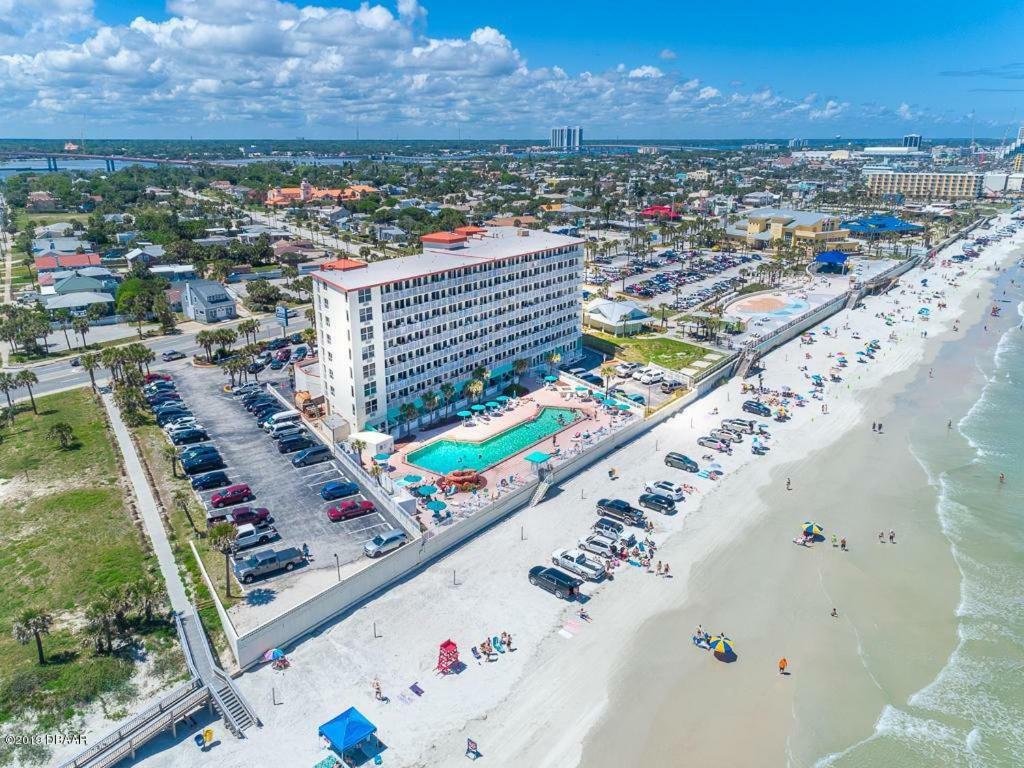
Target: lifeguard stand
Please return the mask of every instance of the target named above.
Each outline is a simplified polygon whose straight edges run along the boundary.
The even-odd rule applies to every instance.
[[[459,660],[459,653],[457,645],[450,638],[439,645],[439,656],[437,668],[442,674],[447,674],[458,668]]]

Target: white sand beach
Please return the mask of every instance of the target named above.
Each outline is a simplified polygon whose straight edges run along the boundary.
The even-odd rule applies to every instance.
[[[984,313],[993,266],[1008,260],[1021,235],[991,246],[975,261],[923,273],[914,269],[888,294],[864,299],[864,308],[847,309],[825,321],[837,334],[784,345],[764,360],[764,386],[807,394],[812,386],[798,366],[826,376],[841,351],[850,364],[786,423],[771,422],[767,456],[751,455],[749,438],[730,456],[714,454],[726,474],[718,483],[663,466],[668,449],[698,458],[709,452],[694,441],[724,417],[739,417],[743,398],[736,380],[713,393],[556,489],[542,504],[516,514],[419,574],[287,650],[291,669],[273,672],[269,667],[242,675],[239,684],[265,725],[240,742],[227,735],[202,759],[186,733],[174,744],[156,740],[140,755],[139,766],[182,766],[215,761],[219,766],[312,765],[324,756],[316,727],[350,706],[358,706],[378,727],[386,766],[464,765],[465,738],[477,740],[487,765],[560,766],[622,764],[626,754],[647,765],[678,765],[658,748],[688,748],[696,759],[748,766],[749,751],[728,761],[737,728],[747,741],[765,745],[767,758],[758,764],[780,766],[794,708],[827,706],[835,690],[794,703],[773,667],[778,654],[789,655],[794,679],[811,665],[829,664],[803,642],[778,648],[778,629],[821,609],[824,584],[834,584],[845,628],[845,596],[853,594],[860,567],[853,565],[861,550],[877,545],[874,508],[863,520],[838,526],[850,536],[851,553],[844,574],[823,571],[819,581],[810,584],[813,600],[773,601],[790,578],[820,578],[813,558],[827,554],[764,535],[796,536],[800,521],[828,516],[814,481],[840,485],[843,473],[827,462],[830,456],[871,458],[871,420],[885,421],[882,439],[898,439],[898,421],[881,389],[904,387],[940,343],[966,333],[968,324]],[[594,522],[593,503],[603,495],[634,501],[647,483],[664,477],[699,488],[673,517],[654,515],[657,559],[672,565],[670,579],[629,566],[618,569],[614,580],[583,588],[589,599],[590,624],[575,617],[578,606],[558,601],[527,583],[527,570],[548,562],[554,548],[572,546]],[[688,620],[676,636],[658,635],[651,618],[681,611],[736,640],[739,659],[729,666],[691,645]],[[651,752],[638,748],[629,700],[619,700],[618,693],[649,692],[638,709],[648,730],[671,731],[677,721],[689,736],[681,742],[651,742]],[[871,728],[878,698],[869,688],[844,686],[859,712],[834,742]],[[955,595],[956,573],[940,558],[925,576],[935,581],[936,604],[917,606],[923,617],[948,610],[947,595]],[[781,471],[791,477],[801,503],[766,528],[763,512],[785,503],[785,492],[761,496]],[[503,631],[511,632],[517,650],[478,664],[469,647]],[[451,638],[467,666],[462,674],[440,677],[435,672],[439,643]],[[877,489],[899,487],[899,472],[921,472],[910,461],[871,467],[880,474]],[[691,685],[680,701],[676,662],[645,650],[660,645],[676,648]],[[708,599],[708,585],[736,585],[744,612],[730,612],[726,590]],[[886,566],[895,580],[910,561],[928,564],[928,546]],[[654,722],[645,706],[661,701],[659,691],[672,691],[664,713],[680,719]],[[855,354],[868,340],[879,339],[882,347],[871,362],[857,363]],[[927,658],[902,686],[912,690],[935,671]],[[850,631],[833,638],[844,654],[856,658],[859,645]],[[869,504],[910,507],[913,500],[867,495]],[[375,702],[371,683],[376,677],[390,702]],[[717,720],[701,716],[711,707],[734,709]],[[906,608],[895,601],[884,626]],[[890,327],[880,313],[902,313]],[[926,626],[920,631],[951,632],[950,626]],[[929,279],[927,305],[919,280]],[[930,307],[929,320],[916,313],[921,305]],[[417,682],[425,693],[417,697],[408,689]],[[708,573],[709,562],[728,571]]]

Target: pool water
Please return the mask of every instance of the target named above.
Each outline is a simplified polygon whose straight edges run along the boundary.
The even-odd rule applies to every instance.
[[[481,442],[441,439],[430,443],[406,456],[406,461],[435,473],[443,475],[455,470],[468,469],[480,471],[494,465],[552,435],[581,418],[581,413],[570,408],[544,407],[534,418],[509,428]]]

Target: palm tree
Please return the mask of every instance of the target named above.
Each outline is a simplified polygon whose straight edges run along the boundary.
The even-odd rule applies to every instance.
[[[561,362],[562,358],[561,354],[556,351],[550,351],[545,358],[549,368],[549,374],[552,374],[555,367]]]
[[[80,363],[82,367],[89,375],[92,387],[94,390],[96,389],[95,370],[100,367],[101,359],[99,353],[87,353],[80,356]]]
[[[211,547],[218,550],[224,555],[225,569],[225,588],[227,597],[231,598],[231,576],[230,557],[232,546],[236,536],[235,525],[225,521],[217,524],[207,531]]]
[[[103,594],[89,604],[86,610],[86,618],[88,631],[95,639],[95,645],[98,653],[111,653],[113,649],[113,640],[114,628],[117,616],[117,606],[109,594]]]
[[[70,351],[71,346],[67,331],[69,323],[71,319],[71,313],[69,309],[63,308],[58,310],[53,314],[59,323],[65,337],[66,345]]]
[[[304,342],[311,347],[316,343],[317,337],[315,328],[306,328],[301,331],[301,336]]]
[[[128,589],[131,599],[137,610],[141,611],[147,624],[151,623],[154,609],[160,604],[164,602],[164,592],[158,582],[152,577],[143,577],[131,584]]]
[[[162,456],[169,461],[172,471],[172,476],[177,479],[177,462],[178,458],[177,449],[174,445],[168,444],[164,444],[161,450]]]
[[[383,476],[384,472],[380,465],[374,461],[369,470],[369,474],[377,481],[378,485],[381,485],[381,477]]]
[[[175,490],[172,496],[172,502],[177,509],[185,516],[194,532],[198,534],[199,532],[191,513],[192,512],[193,498],[186,490],[180,488]],[[175,460],[178,458],[175,453]]]
[[[450,407],[454,400],[456,393],[456,389],[454,385],[449,382],[445,382],[440,386],[440,391],[445,401],[446,411],[446,418],[450,411]]]
[[[615,365],[608,363],[601,367],[600,372],[605,382],[605,389],[606,397],[611,386],[616,370]]]
[[[515,377],[515,383],[518,385],[520,378],[529,368],[529,361],[525,359],[516,359],[513,363],[513,370]]]
[[[195,340],[198,345],[203,348],[206,353],[207,361],[212,363],[212,348],[218,342],[214,331],[204,330],[196,334]]]
[[[421,397],[424,409],[427,411],[429,416],[428,423],[433,423],[435,411],[438,405],[439,399],[437,393],[430,391],[426,391]]]
[[[90,328],[90,324],[88,318],[84,317],[75,317],[72,321],[72,328],[74,332],[78,334],[81,338],[83,348],[86,347],[86,335]]]
[[[350,441],[350,445],[353,451],[357,453],[360,465],[363,463],[363,457],[362,453],[367,446],[365,441],[357,438],[357,439]]]
[[[473,379],[465,385],[464,392],[468,400],[471,401],[483,394],[484,388],[484,382],[478,379]]]
[[[7,400],[8,408],[13,416],[14,410],[13,403],[10,394],[11,391],[17,388],[16,379],[12,374],[5,372],[0,372],[0,392],[3,392]]]
[[[19,614],[12,627],[12,634],[15,641],[25,646],[34,639],[36,646],[39,666],[46,663],[43,649],[42,640],[42,635],[48,635],[53,623],[52,615],[38,609],[26,609]]]
[[[62,450],[66,450],[70,448],[73,443],[74,437],[72,426],[64,422],[59,422],[52,425],[47,432],[47,438],[58,442]]]
[[[419,416],[419,410],[411,403],[405,403],[400,406],[400,416],[403,422],[406,424],[407,432],[408,434],[410,422]]]
[[[26,388],[28,392],[34,414],[38,415],[38,411],[32,390],[32,386],[38,383],[38,378],[35,373],[27,369],[23,369],[15,376],[14,381],[17,386]]]

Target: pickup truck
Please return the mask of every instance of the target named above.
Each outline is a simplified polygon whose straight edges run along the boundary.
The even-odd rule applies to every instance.
[[[644,522],[644,515],[642,511],[633,507],[626,501],[619,499],[610,499],[602,498],[597,503],[597,510],[599,514],[632,526],[641,526]]]
[[[298,548],[287,548],[280,550],[269,549],[260,551],[242,560],[235,562],[233,567],[236,577],[244,583],[249,584],[255,579],[281,570],[290,571],[305,562],[305,556]]]
[[[604,574],[604,568],[597,562],[587,557],[584,553],[577,549],[575,550],[559,549],[552,554],[552,564],[571,573],[593,581],[599,580]]]
[[[236,552],[256,546],[266,544],[278,538],[278,533],[275,527],[268,525],[258,527],[251,524],[238,525],[236,537],[232,545],[233,550]]]

